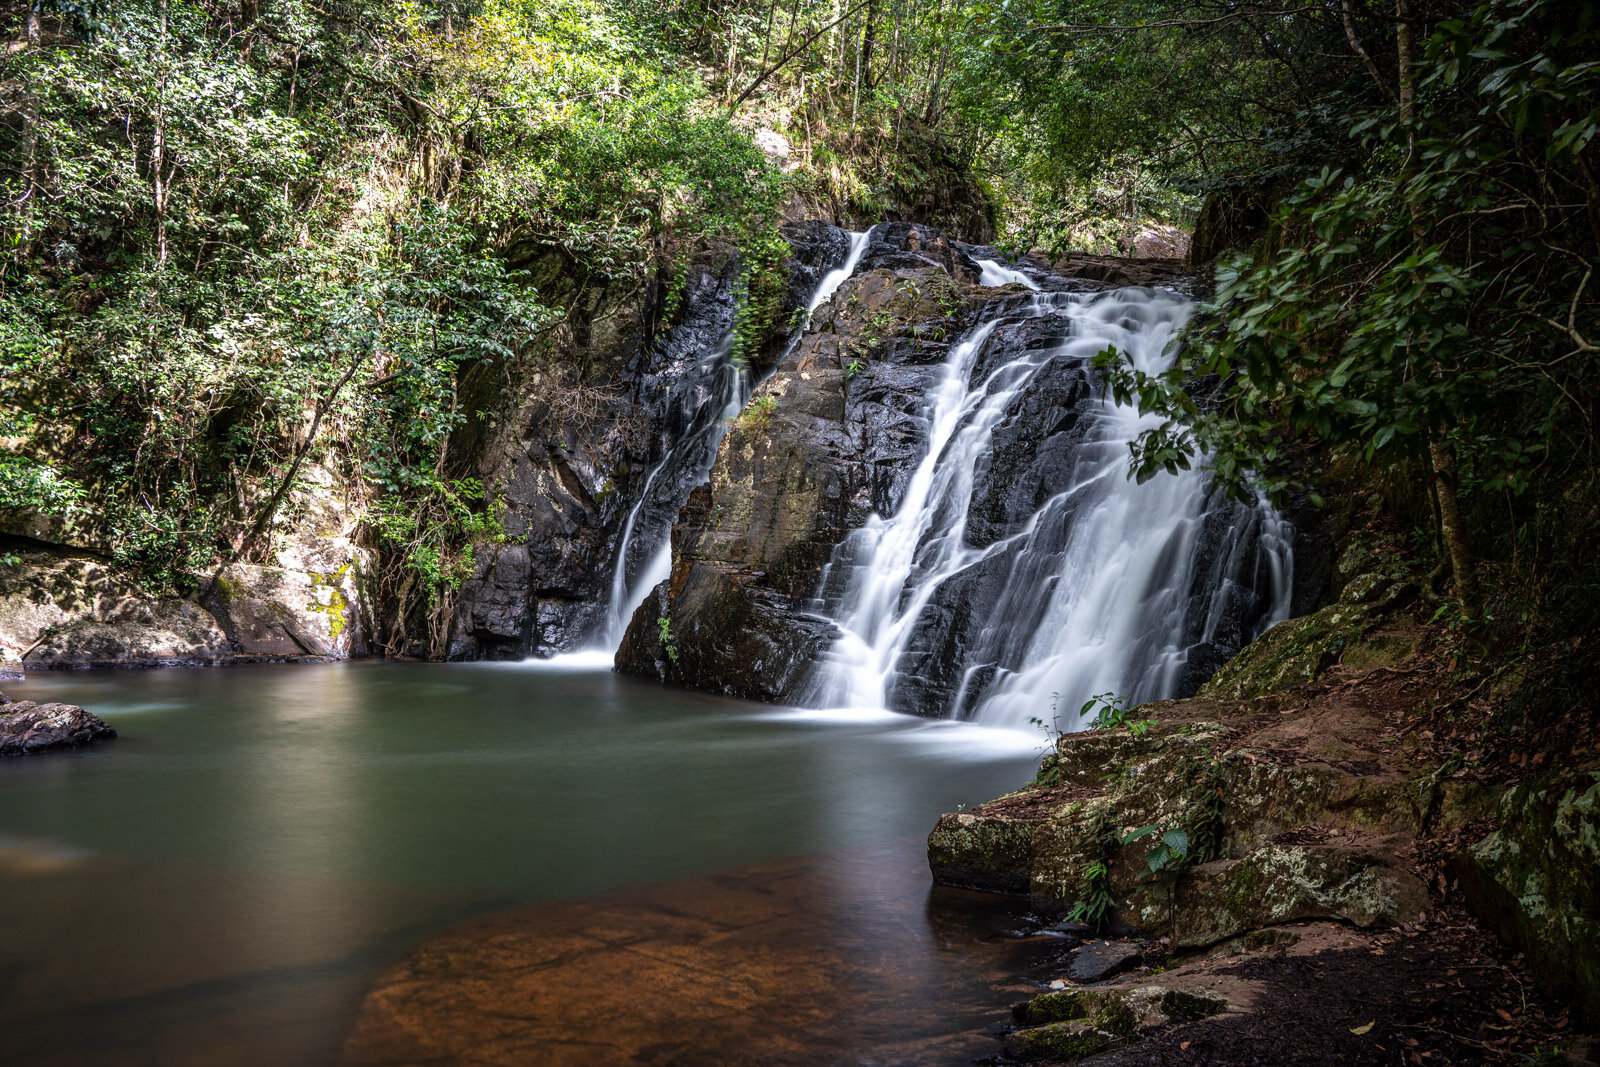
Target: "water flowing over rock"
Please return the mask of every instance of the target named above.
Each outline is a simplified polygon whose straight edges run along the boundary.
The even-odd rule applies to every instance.
[[[567,343],[588,362],[608,369],[596,391],[598,410],[583,418],[553,410],[546,398],[530,400],[483,450],[483,481],[502,487],[509,543],[482,545],[475,574],[462,587],[450,657],[459,659],[549,656],[585,648],[614,648],[632,609],[661,577],[670,527],[694,487],[703,482],[726,424],[748,395],[750,379],[788,343],[794,327],[779,329],[747,369],[733,364],[737,262],[698,265],[684,283],[677,319],[664,327],[654,322],[666,293],[653,291],[597,299],[579,339]],[[849,235],[823,223],[799,223],[783,228],[792,250],[785,310],[802,307],[819,282],[849,255]]]
[[[855,271],[815,312],[799,343],[789,346],[722,442],[708,484],[695,492],[673,531],[673,573],[636,612],[616,657],[619,669],[715,691],[775,701],[792,696],[816,654],[832,640],[833,626],[806,609],[837,540],[876,511],[894,510],[927,437],[921,402],[948,350],[949,319],[966,307],[952,274],[975,281],[979,269],[964,252],[935,231],[909,224],[886,224],[869,231]]]
[[[595,644],[608,652],[618,648],[634,611],[671,570],[671,527],[692,491],[708,478],[724,433],[750,397],[752,371],[733,362],[733,320],[730,315],[726,332],[717,344],[704,350],[687,373],[678,373],[662,386],[669,393],[669,412],[683,428],[676,433],[677,443],[663,454],[646,479],[645,488],[625,522],[610,589],[606,625]],[[853,272],[864,250],[868,233],[846,235],[835,228],[816,224],[791,232],[797,252],[812,252],[808,258],[795,258],[788,291],[790,305],[804,309],[798,326],[780,331],[774,339],[786,352],[797,344],[812,314]]]
[[[671,579],[637,613],[618,659],[620,668],[714,691],[816,706],[867,706],[1020,725],[1107,691],[1142,700],[1191,691],[1256,633],[1288,614],[1292,574],[1289,526],[1264,504],[1240,506],[1214,490],[1202,471],[1137,485],[1127,480],[1127,444],[1149,421],[1102,396],[1091,358],[1113,345],[1151,374],[1166,368],[1189,305],[1174,293],[1144,288],[1106,292],[1031,265],[1007,269],[921,225],[889,224],[873,228],[857,268],[760,390],[724,443],[710,480],[680,517]]]

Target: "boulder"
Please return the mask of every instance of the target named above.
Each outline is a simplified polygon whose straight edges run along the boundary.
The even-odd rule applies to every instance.
[[[12,702],[0,693],[0,755],[24,755],[47,750],[85,745],[97,740],[116,737],[116,731],[98,717],[77,706],[58,703]]]
[[[216,573],[189,575],[192,591],[187,596],[163,595],[145,588],[136,574],[104,555],[59,542],[26,541],[11,564],[0,568],[0,672],[9,668],[138,667],[213,664],[241,658],[344,657],[366,653],[372,599],[364,580],[371,571],[371,553],[356,543],[358,521],[342,482],[323,465],[305,465],[286,503],[295,520],[275,529],[270,540],[271,565],[233,564]]]
[[[201,584],[199,598],[226,634],[233,652],[253,658],[344,658],[365,651],[366,631],[361,609],[363,598],[359,576],[366,572],[366,554],[362,552],[327,571],[236,564],[219,571],[214,583]]]
[[[215,665],[234,656],[227,637],[213,616],[193,603],[173,598],[155,600],[129,599],[111,608],[98,618],[78,617],[58,627],[42,638],[25,657],[26,664],[43,668],[69,668]]]
[[[944,815],[928,839],[928,855],[936,883],[1018,892],[1024,885],[1037,907],[1058,912],[1077,902],[1103,900],[1112,930],[1152,930],[1169,936],[1176,947],[1203,947],[1273,923],[1312,918],[1340,919],[1362,927],[1399,925],[1415,920],[1427,897],[1402,856],[1404,844],[1422,825],[1418,797],[1404,774],[1377,767],[1353,774],[1334,725],[1308,730],[1302,751],[1325,758],[1280,763],[1215,719],[1217,705],[1195,700],[1147,706],[1150,725],[1062,735],[1033,786],[966,811]],[[1159,850],[1168,831],[1180,833],[1181,853],[1161,859]],[[1163,713],[1184,713],[1183,721],[1158,721]],[[1262,739],[1284,726],[1275,720],[1265,727]],[[1302,843],[1307,825],[1323,828]]]
[[[1150,1030],[1218,1015],[1231,1009],[1228,1000],[1210,992],[1158,986],[1073,990],[1041,994],[1012,1009],[1020,1028],[1006,1037],[1005,1046],[1008,1055],[1024,1061],[1060,1061],[1084,1058],[1125,1043]]]
[[[1600,881],[1594,876],[1600,869],[1600,770],[1559,771],[1527,781],[1505,792],[1498,802],[1497,828],[1458,857],[1453,865],[1472,906],[1507,942],[1522,950],[1536,979],[1549,994],[1574,1005],[1577,1014],[1591,1026],[1600,1021]]]
[[[1067,975],[1074,981],[1082,983],[1099,982],[1122,973],[1138,965],[1143,955],[1143,950],[1138,944],[1125,941],[1098,941],[1084,944],[1074,952]]]
[[[1352,536],[1335,565],[1336,599],[1310,614],[1282,622],[1269,629],[1213,675],[1200,690],[1201,696],[1219,699],[1247,699],[1316,680],[1336,665],[1368,670],[1403,662],[1417,649],[1415,632],[1407,633],[1405,613],[1417,600],[1421,592],[1401,553],[1379,551],[1373,537]]]

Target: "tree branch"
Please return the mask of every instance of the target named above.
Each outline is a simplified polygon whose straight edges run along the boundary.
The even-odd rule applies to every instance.
[[[779,69],[801,53],[815,40],[834,26],[840,23],[867,5],[871,0],[858,0],[855,6],[848,9],[837,18],[821,27],[807,36],[759,74],[729,106],[727,114],[730,118],[764,81]]]

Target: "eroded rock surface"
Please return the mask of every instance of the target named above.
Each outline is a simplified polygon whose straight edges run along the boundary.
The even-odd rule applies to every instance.
[[[1179,947],[1202,947],[1267,925],[1300,919],[1335,918],[1366,927],[1409,923],[1424,908],[1427,894],[1400,854],[1422,819],[1402,766],[1360,774],[1347,769],[1364,737],[1332,711],[1307,731],[1325,751],[1288,758],[1267,756],[1261,744],[1284,726],[1276,714],[1255,733],[1226,725],[1216,704],[1195,700],[1146,707],[1155,724],[1138,736],[1127,729],[1064,735],[1040,773],[1040,783],[976,808],[943,816],[928,841],[935,881],[980,889],[1025,885],[1039,907],[1058,909],[1099,895],[1114,903],[1120,927],[1160,931]],[[1183,856],[1152,870],[1150,857],[1168,830],[1182,833]],[[1130,841],[1131,831],[1152,831]]]
[[[0,662],[28,668],[199,666],[244,660],[348,657],[367,653],[373,603],[367,582],[372,554],[358,543],[360,518],[346,485],[324,465],[304,465],[284,509],[294,516],[271,531],[265,547],[270,563],[231,565],[214,574],[188,575],[188,596],[161,595],[146,588],[133,573],[117,565],[92,512],[71,523],[28,512],[0,513],[0,528],[16,561],[0,568]]]
[[[673,531],[673,576],[637,611],[618,654],[618,669],[711,691],[767,700],[790,699],[810,663],[833,636],[831,624],[807,615],[807,606],[835,544],[873,512],[892,513],[926,444],[923,400],[970,305],[961,285],[975,280],[979,269],[961,248],[936,232],[910,223],[876,227],[856,272],[815,315],[812,327],[764,381],[721,443],[709,485],[695,491]]]
[[[1573,1001],[1582,1017],[1600,1027],[1600,878],[1600,770],[1571,770],[1542,775],[1505,792],[1496,805],[1497,828],[1458,857],[1455,867],[1473,905],[1506,940],[1526,953],[1535,975],[1561,999]]]
[[[31,754],[53,749],[70,748],[117,736],[116,731],[97,716],[77,706],[59,703],[37,703],[29,701],[11,701],[0,692],[0,756]]]
[[[627,538],[627,574],[635,577],[647,567],[652,547],[662,542],[710,457],[698,451],[699,432],[722,416],[718,390],[727,362],[706,358],[728,348],[736,310],[736,262],[701,263],[685,280],[675,320],[659,321],[667,295],[657,287],[612,287],[583,307],[557,343],[573,362],[597,368],[596,381],[565,389],[540,388],[480,443],[480,475],[504,503],[505,542],[479,545],[475,572],[462,589],[449,656],[458,659],[499,659],[554,655],[604,636],[616,562]],[[790,344],[793,308],[803,306],[821,276],[842,262],[849,246],[845,232],[821,222],[801,222],[783,228],[793,253],[782,321],[756,360],[772,360]],[[513,385],[487,379],[477,384],[485,406]],[[550,400],[566,391],[565,407]]]

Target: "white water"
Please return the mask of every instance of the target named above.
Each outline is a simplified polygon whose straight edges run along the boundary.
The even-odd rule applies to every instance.
[[[639,497],[625,521],[613,574],[606,623],[594,647],[614,652],[619,647],[631,617],[653,588],[671,574],[670,528],[655,532],[656,543],[646,566],[630,579],[627,564],[631,557],[638,519],[651,500],[658,479],[675,468],[680,456],[697,458],[697,474],[689,483],[696,486],[707,477],[730,420],[737,415],[749,398],[751,386],[748,370],[735,364],[731,356],[734,338],[731,328],[716,347],[703,354],[688,374],[704,381],[694,387],[705,390],[706,399],[695,414],[690,430],[650,471]]]
[[[827,610],[842,632],[815,674],[809,702],[826,707],[888,708],[909,643],[942,584],[992,558],[1009,567],[998,602],[982,614],[987,623],[965,636],[965,675],[952,706],[986,724],[1011,728],[1054,717],[1062,729],[1076,728],[1078,706],[1098,692],[1145,700],[1174,695],[1191,649],[1207,643],[1239,600],[1265,585],[1267,624],[1287,617],[1291,579],[1288,526],[1264,503],[1245,509],[1212,492],[1208,474],[1192,470],[1139,485],[1128,478],[1128,442],[1157,420],[1107,398],[1087,400],[1084,417],[1095,420],[1073,453],[1073,484],[1040,505],[1025,529],[984,548],[972,547],[965,534],[974,484],[992,451],[992,435],[1042,369],[1057,360],[1084,361],[1113,345],[1149,374],[1171,366],[1175,336],[1189,316],[1189,304],[1166,292],[1132,289],[1100,294],[1038,294],[1012,319],[1051,316],[1070,326],[1070,337],[1053,350],[1029,350],[972,381],[985,347],[1004,318],[984,322],[954,347],[929,401],[930,445],[895,516],[872,518],[843,542],[829,567],[845,566],[843,595]],[[981,261],[983,284],[1031,283],[1024,275]],[[1205,555],[1200,535],[1206,522],[1226,523],[1221,551]]]
[[[698,456],[697,470],[689,485],[698,485],[709,476],[721,440],[731,421],[749,400],[752,384],[748,371],[734,364],[731,355],[734,337],[731,331],[716,347],[705,353],[688,374],[709,380],[708,401],[695,416],[690,432],[661,458],[648,475],[638,499],[626,518],[613,571],[605,625],[598,633],[591,651],[617,651],[633,614],[652,590],[671,573],[670,523],[665,531],[637,531],[640,536],[651,536],[656,541],[646,566],[630,576],[627,562],[635,555],[634,542],[640,517],[650,501],[658,479],[684,457]],[[797,344],[815,312],[855,270],[867,245],[870,230],[849,233],[849,248],[844,262],[820,280],[805,309],[805,316],[791,343]],[[705,412],[715,412],[712,418],[703,417]]]
[[[1017,283],[1035,290],[1039,288],[1026,274],[1005,267],[993,260],[974,260],[981,267],[978,284],[985,286],[996,287]]]
[[[842,283],[852,276],[864,252],[873,228],[860,232],[848,231],[849,245],[846,257],[840,266],[822,278],[807,305],[805,323],[797,334],[797,338],[809,325],[810,317],[823,303],[827,302]]]

